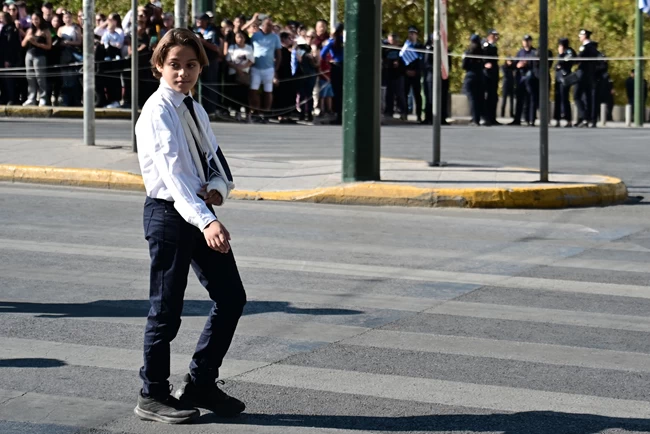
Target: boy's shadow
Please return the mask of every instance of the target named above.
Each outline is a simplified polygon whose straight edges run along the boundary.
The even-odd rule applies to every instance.
[[[99,300],[86,303],[41,303],[19,302],[6,302],[0,301],[0,313],[30,313],[42,318],[105,317],[137,317],[146,318],[150,305],[148,300]],[[365,313],[359,310],[335,308],[304,308],[295,306],[288,302],[280,301],[262,301],[248,300],[243,315],[251,315],[278,312],[292,314],[315,315],[319,316],[330,315],[357,315]],[[209,300],[184,300],[183,316],[206,316],[213,306],[213,302]]]
[[[611,429],[624,429],[636,432],[650,432],[650,420],[607,417],[587,414],[573,414],[548,411],[531,411],[508,414],[506,413],[480,414],[452,414],[391,417],[387,416],[348,416],[326,415],[267,414],[244,414],[238,419],[222,419],[211,413],[203,414],[197,423],[201,424],[244,424],[254,426],[274,426],[324,428],[347,430],[394,432],[420,431],[433,433],[440,432],[497,432],[505,434],[595,434]]]

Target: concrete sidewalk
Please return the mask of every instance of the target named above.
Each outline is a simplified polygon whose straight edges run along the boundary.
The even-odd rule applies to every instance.
[[[237,199],[297,201],[372,205],[480,207],[499,208],[558,208],[576,206],[598,206],[622,203],[627,197],[627,189],[620,179],[597,175],[552,174],[550,183],[538,183],[539,175],[536,170],[522,168],[452,165],[440,168],[431,168],[425,161],[409,160],[381,159],[381,181],[345,184],[341,183],[341,160],[272,161],[230,152],[224,147],[234,174],[237,187],[232,196]],[[94,147],[84,146],[82,142],[59,139],[6,139],[0,139],[0,180],[135,190],[143,190],[136,154],[131,153],[129,143],[111,142],[100,142]]]

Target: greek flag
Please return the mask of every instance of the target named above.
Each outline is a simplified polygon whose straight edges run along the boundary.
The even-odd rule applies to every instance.
[[[408,65],[416,60],[420,58],[420,54],[412,50],[413,45],[410,41],[406,41],[399,54],[399,55],[403,60],[405,65],[409,66]]]
[[[645,13],[650,13],[650,1],[648,0],[639,0],[639,9],[640,9]]]

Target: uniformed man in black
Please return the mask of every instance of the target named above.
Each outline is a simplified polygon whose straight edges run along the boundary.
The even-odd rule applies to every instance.
[[[516,81],[517,97],[515,118],[509,125],[521,125],[521,118],[525,113],[525,120],[528,126],[535,126],[536,113],[538,104],[539,91],[538,78],[534,72],[535,60],[527,60],[527,58],[533,58],[537,57],[537,51],[532,45],[532,37],[529,35],[525,35],[522,40],[522,49],[519,50],[516,56]]]
[[[558,57],[562,60],[558,60],[555,66],[554,115],[556,122],[556,127],[561,127],[561,118],[567,121],[565,127],[572,127],[572,119],[571,104],[569,99],[571,83],[564,80],[571,75],[576,53],[571,47],[567,38],[560,38],[558,42]]]
[[[408,63],[404,62],[405,66],[404,75],[405,73],[404,84],[405,98],[408,102],[408,97],[411,90],[413,91],[413,95],[415,102],[417,122],[421,122],[422,106],[422,97],[421,93],[422,89],[421,84],[423,67],[422,54],[417,52],[418,57]],[[411,48],[417,50],[421,50],[425,48],[418,40],[419,35],[418,30],[415,26],[410,26],[408,29],[408,38]]]
[[[484,110],[484,125],[488,126],[498,124],[496,119],[498,100],[499,70],[498,60],[493,58],[485,58],[484,63],[483,75],[484,75],[485,102],[483,106]],[[498,57],[498,50],[496,43],[499,37],[499,33],[493,29],[489,29],[486,38],[483,42],[483,55],[491,57]]]
[[[598,51],[594,43],[590,40],[591,32],[582,28],[579,33],[581,45],[578,51],[578,78],[574,93],[574,99],[578,109],[579,119],[575,126],[582,127],[596,127],[595,108],[594,102],[595,92],[595,81],[594,76],[596,63],[592,60],[580,61],[580,59],[589,59],[598,57]]]
[[[430,35],[426,42],[425,48],[426,52],[423,59],[424,69],[425,117],[421,124],[431,125],[433,121],[432,111],[433,107],[432,95],[433,85],[433,51],[434,47],[433,40],[433,35]],[[451,73],[452,62],[451,56],[448,56],[448,63],[449,69],[447,79],[441,79],[441,125],[450,125],[447,120],[449,116],[448,110],[449,108],[449,76]],[[448,51],[451,52],[451,46]]]

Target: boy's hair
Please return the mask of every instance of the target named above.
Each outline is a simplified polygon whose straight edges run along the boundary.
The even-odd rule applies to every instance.
[[[195,52],[201,67],[205,67],[209,64],[209,60],[203,47],[197,36],[191,31],[187,29],[176,28],[167,32],[156,47],[150,61],[154,77],[158,79],[162,77],[156,67],[163,65],[170,50],[176,46],[183,46],[192,48]]]

